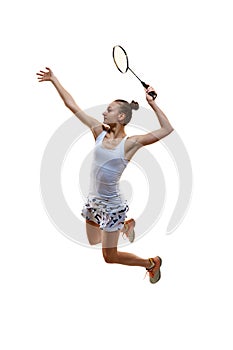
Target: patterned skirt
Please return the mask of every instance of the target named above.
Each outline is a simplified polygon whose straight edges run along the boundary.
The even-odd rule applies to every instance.
[[[110,232],[120,230],[124,227],[124,222],[127,216],[126,214],[129,209],[127,201],[123,202],[119,200],[115,201],[103,199],[95,197],[88,197],[87,202],[83,208],[81,214],[86,220],[92,221],[98,224],[101,229]]]

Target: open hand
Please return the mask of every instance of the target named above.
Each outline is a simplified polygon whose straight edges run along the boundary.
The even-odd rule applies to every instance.
[[[48,81],[52,81],[52,80],[54,77],[54,75],[51,69],[47,67],[45,68],[49,71],[46,72],[41,70],[37,73],[36,73],[38,76],[38,80],[39,82]]]

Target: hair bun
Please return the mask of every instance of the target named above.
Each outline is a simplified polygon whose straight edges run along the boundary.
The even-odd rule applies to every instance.
[[[137,101],[136,103],[133,99],[131,103],[130,104],[130,105],[133,110],[138,110],[139,109],[139,105]]]

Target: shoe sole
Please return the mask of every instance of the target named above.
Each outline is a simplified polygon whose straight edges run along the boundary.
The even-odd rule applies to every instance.
[[[160,279],[161,277],[161,273],[160,268],[162,264],[162,260],[159,256],[158,258],[160,261],[160,266],[158,270],[153,278],[151,276],[150,278],[150,282],[153,284],[157,283]]]
[[[130,243],[133,243],[135,238],[135,231],[133,228],[133,231],[129,234],[128,239]]]
[[[132,233],[131,231],[129,235],[126,235],[130,243],[133,243],[135,238],[135,230],[134,230],[136,223],[134,219],[131,219],[127,222],[133,222],[134,224],[132,230],[133,228]]]

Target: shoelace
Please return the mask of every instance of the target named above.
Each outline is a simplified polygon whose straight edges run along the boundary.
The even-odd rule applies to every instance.
[[[150,268],[146,268],[146,272],[144,278],[144,280],[149,273],[149,277],[151,272],[152,274],[152,271],[156,264],[155,263],[152,258],[149,258],[149,261],[153,264]]]

